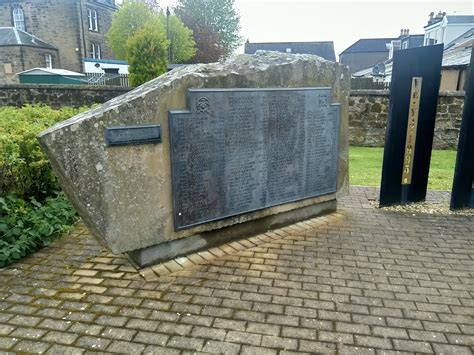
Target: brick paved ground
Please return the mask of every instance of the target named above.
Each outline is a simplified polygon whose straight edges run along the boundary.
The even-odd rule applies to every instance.
[[[352,188],[352,196],[344,199],[338,213],[308,221],[184,258],[137,273],[125,257],[111,255],[101,248],[84,227],[79,226],[73,234],[62,238],[49,247],[0,272],[0,349],[15,352],[48,352],[61,354],[88,351],[135,353],[142,352],[171,354],[197,351],[215,353],[273,354],[308,353],[376,353],[406,352],[472,354],[474,342],[474,217],[401,214],[374,209],[369,202],[377,196],[374,188]],[[436,198],[447,196],[437,193]]]

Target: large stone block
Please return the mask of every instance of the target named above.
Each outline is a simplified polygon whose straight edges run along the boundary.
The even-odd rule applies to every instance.
[[[294,55],[272,52],[260,52],[255,55],[239,55],[223,63],[193,65],[174,70],[100,106],[63,122],[40,134],[39,139],[43,148],[48,156],[63,188],[87,225],[113,253],[127,252],[206,233],[235,225],[266,218],[273,217],[272,225],[278,225],[278,215],[293,212],[332,201],[348,191],[348,102],[350,90],[350,79],[347,68],[342,65],[309,55]],[[187,109],[186,96],[188,89],[199,88],[295,88],[299,87],[332,87],[332,102],[341,104],[341,120],[339,128],[339,147],[337,192],[262,209],[202,224],[181,230],[175,230],[173,223],[173,210],[168,111]],[[109,127],[140,124],[153,124],[161,126],[162,142],[158,144],[107,147],[105,141],[105,129]]]

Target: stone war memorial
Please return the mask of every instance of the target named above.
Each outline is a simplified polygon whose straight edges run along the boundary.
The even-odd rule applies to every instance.
[[[239,238],[255,234],[336,210],[337,198],[348,192],[348,104],[350,81],[348,70],[342,65],[309,55],[295,55],[272,52],[259,52],[255,55],[240,55],[222,63],[192,65],[174,70],[102,105],[63,122],[41,133],[39,139],[65,191],[89,229],[114,253],[126,253],[141,267]]]

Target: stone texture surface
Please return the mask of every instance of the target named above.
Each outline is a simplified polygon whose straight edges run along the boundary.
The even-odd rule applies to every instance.
[[[99,103],[103,103],[111,99],[131,90],[131,88],[125,87],[94,86],[80,85],[43,85],[14,84],[10,85],[0,85],[0,106],[12,106],[21,107],[28,104],[42,104],[50,106],[54,108],[87,106]]]
[[[350,79],[346,68],[339,64],[308,55],[294,55],[272,52],[262,52],[256,55],[239,55],[224,63],[190,66],[174,70],[130,92],[111,100],[97,108],[72,118],[42,133],[39,138],[65,191],[88,226],[114,252],[123,252],[145,247],[250,220],[334,199],[334,194],[278,206],[176,232],[173,227],[168,126],[168,111],[186,108],[186,90],[190,88],[275,87],[297,87],[328,86],[333,88],[333,102],[342,103],[341,116],[338,191],[341,196],[348,189],[348,107]],[[127,146],[106,148],[104,142],[104,129],[109,126],[146,123],[161,124],[163,135],[162,144],[154,145]]]
[[[349,109],[350,140],[350,144],[358,146],[362,146],[383,147],[385,138],[385,131],[388,114],[389,96],[389,92],[381,90],[353,90],[351,93]],[[436,122],[433,145],[435,149],[456,149],[462,117],[462,113],[464,101],[464,92],[440,92],[438,103]]]
[[[73,233],[53,242],[50,246],[0,271],[0,352],[45,352],[61,354],[92,352],[111,352],[173,354],[196,352],[257,354],[316,353],[342,354],[371,353],[415,353],[472,354],[474,343],[474,306],[473,302],[474,250],[473,245],[474,217],[396,213],[372,207],[378,193],[375,188],[358,188],[351,189],[351,196],[341,199],[338,213],[299,223],[148,269],[145,280],[122,255],[113,255],[102,248],[83,225],[79,224]],[[428,191],[428,201],[449,199],[449,193]]]

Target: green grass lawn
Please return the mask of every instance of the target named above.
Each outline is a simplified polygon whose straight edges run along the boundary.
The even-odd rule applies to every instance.
[[[382,168],[383,148],[357,147],[350,147],[349,153],[350,157],[350,164],[349,168],[350,174],[350,181],[351,185],[375,186],[380,186]],[[434,150],[432,154],[430,171],[428,189],[451,190],[456,156],[456,151],[450,150]]]

